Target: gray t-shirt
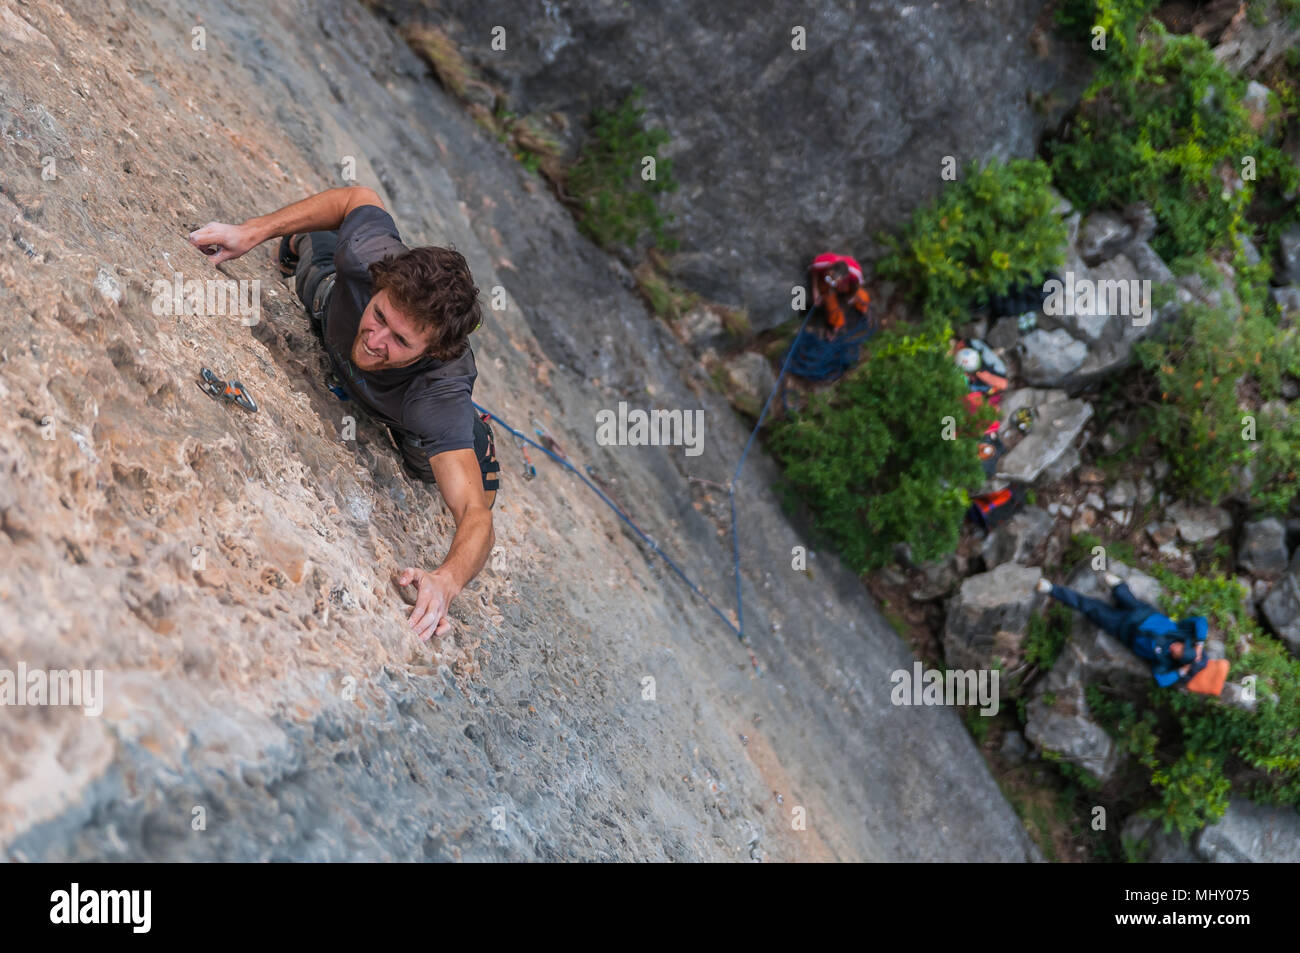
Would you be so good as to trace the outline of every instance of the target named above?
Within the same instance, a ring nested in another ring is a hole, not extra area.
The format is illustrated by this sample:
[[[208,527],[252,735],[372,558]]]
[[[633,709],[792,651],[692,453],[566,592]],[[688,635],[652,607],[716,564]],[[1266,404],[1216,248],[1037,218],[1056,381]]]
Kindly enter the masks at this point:
[[[327,353],[346,392],[381,422],[397,431],[404,457],[413,468],[426,475],[432,475],[428,457],[447,451],[473,448],[475,411],[470,400],[477,373],[472,348],[449,362],[426,357],[407,367],[363,372],[349,360],[362,315],[373,294],[367,266],[374,262],[407,252],[392,217],[380,207],[367,205],[354,209],[341,224],[335,258],[336,276],[323,332]]]

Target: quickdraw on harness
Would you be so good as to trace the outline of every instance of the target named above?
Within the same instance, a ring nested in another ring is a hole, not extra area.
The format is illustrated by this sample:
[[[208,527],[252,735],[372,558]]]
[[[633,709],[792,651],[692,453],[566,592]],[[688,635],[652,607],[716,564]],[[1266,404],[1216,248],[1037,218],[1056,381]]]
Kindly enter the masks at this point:
[[[209,368],[203,367],[200,372],[198,383],[199,388],[215,399],[228,401],[252,412],[257,412],[258,407],[245,388],[239,381],[233,379],[228,382],[218,378]]]

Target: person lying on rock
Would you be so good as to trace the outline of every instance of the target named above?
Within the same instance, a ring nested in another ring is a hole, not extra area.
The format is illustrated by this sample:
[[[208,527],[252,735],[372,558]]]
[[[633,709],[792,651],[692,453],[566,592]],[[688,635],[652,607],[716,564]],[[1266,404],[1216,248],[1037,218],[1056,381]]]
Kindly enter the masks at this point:
[[[1206,618],[1195,616],[1174,622],[1154,607],[1136,598],[1126,583],[1109,571],[1103,577],[1120,607],[1115,607],[1044,579],[1038,580],[1037,589],[1069,607],[1083,613],[1088,620],[1116,638],[1150,665],[1156,682],[1163,687],[1186,682],[1207,666],[1203,648],[1209,627]]]
[[[823,253],[815,258],[810,268],[814,308],[820,308],[831,338],[834,338],[846,325],[845,307],[849,307],[864,319],[869,316],[870,296],[861,286],[863,275],[861,267],[855,259],[831,253]]]
[[[295,275],[296,289],[344,392],[390,430],[409,476],[437,485],[457,527],[446,559],[432,571],[408,566],[395,581],[418,589],[409,624],[422,641],[449,630],[448,604],[482,568],[495,542],[492,514],[499,474],[492,431],[470,401],[477,372],[468,337],[482,322],[478,293],[465,258],[450,247],[407,247],[376,192],[366,187],[333,188],[238,225],[211,222],[193,231],[188,238],[215,265],[239,257],[268,239],[281,237],[278,258],[282,273]]]

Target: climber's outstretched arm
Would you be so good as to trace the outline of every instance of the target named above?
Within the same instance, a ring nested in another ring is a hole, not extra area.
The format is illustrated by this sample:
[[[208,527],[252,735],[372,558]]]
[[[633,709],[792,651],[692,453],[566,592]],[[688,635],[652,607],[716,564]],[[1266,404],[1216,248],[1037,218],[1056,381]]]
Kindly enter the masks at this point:
[[[423,641],[432,633],[440,636],[451,627],[446,615],[450,602],[483,567],[495,541],[491,512],[482,483],[482,473],[475,451],[468,449],[449,451],[432,456],[430,460],[440,493],[452,512],[457,528],[448,553],[442,564],[431,573],[411,566],[406,568],[398,579],[400,585],[417,584],[418,596],[408,622]]]
[[[268,239],[305,232],[338,230],[347,215],[356,208],[365,205],[383,206],[378,194],[366,187],[354,186],[330,189],[289,205],[267,215],[250,219],[238,225],[211,222],[190,233],[189,240],[204,253],[214,265],[239,257]]]

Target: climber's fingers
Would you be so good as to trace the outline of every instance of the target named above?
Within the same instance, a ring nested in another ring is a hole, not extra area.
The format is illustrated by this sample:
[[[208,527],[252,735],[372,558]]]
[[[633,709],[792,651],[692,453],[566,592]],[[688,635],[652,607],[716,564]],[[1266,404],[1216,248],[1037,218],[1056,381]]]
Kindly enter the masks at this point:
[[[418,592],[416,602],[409,618],[409,624],[422,641],[427,641],[431,635],[443,635],[450,627],[450,620],[445,616],[450,596],[438,583],[432,574],[420,570],[408,569],[402,575],[402,579],[418,579]]]
[[[251,240],[241,227],[217,222],[211,222],[191,232],[188,237],[190,242],[197,248],[215,265],[242,256],[251,246]]]

